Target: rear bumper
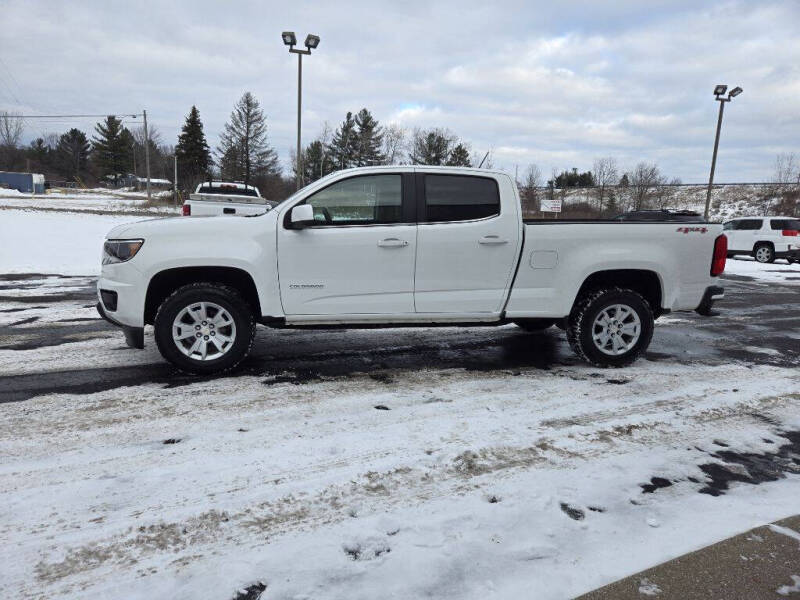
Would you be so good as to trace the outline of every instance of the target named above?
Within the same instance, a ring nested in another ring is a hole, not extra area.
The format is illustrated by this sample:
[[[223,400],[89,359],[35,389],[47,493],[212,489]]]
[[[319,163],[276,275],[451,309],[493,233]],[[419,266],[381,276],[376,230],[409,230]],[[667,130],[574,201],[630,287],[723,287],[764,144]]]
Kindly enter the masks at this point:
[[[724,288],[720,286],[708,286],[698,307],[694,310],[699,314],[705,316],[710,316],[714,302],[715,302],[724,298]]]
[[[104,309],[102,302],[98,302],[96,306],[97,310],[101,317],[110,323],[122,329],[128,346],[133,348],[140,349],[144,349],[143,327],[134,327],[125,325],[110,317]]]

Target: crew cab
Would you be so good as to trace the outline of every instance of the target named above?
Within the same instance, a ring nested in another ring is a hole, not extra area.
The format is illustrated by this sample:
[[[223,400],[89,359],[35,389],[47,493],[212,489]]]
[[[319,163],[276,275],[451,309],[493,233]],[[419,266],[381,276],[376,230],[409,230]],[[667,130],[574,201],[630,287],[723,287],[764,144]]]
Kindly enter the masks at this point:
[[[453,167],[392,166],[358,168],[336,172],[310,184],[265,214],[242,219],[210,218],[155,219],[118,226],[107,235],[98,290],[100,314],[123,328],[129,345],[142,349],[145,325],[153,325],[155,341],[162,355],[185,372],[210,373],[231,369],[248,354],[257,323],[279,328],[503,325],[511,322],[533,332],[556,324],[565,329],[570,346],[583,359],[597,366],[622,366],[631,363],[649,346],[656,317],[671,311],[708,311],[713,301],[724,297],[716,276],[724,270],[727,248],[721,225],[702,222],[672,222],[523,220],[518,191],[513,179],[505,172]]]
[[[183,204],[182,211],[183,216],[208,216],[227,215],[250,216],[264,213],[271,209],[271,205],[261,195],[258,187],[236,182],[208,181],[199,184],[194,193],[189,195],[189,200]]]
[[[728,241],[728,257],[744,254],[753,256],[760,263],[772,263],[777,258],[785,258],[789,263],[800,262],[800,219],[791,217],[769,216],[762,217],[746,217],[733,219],[724,223],[723,227]]]

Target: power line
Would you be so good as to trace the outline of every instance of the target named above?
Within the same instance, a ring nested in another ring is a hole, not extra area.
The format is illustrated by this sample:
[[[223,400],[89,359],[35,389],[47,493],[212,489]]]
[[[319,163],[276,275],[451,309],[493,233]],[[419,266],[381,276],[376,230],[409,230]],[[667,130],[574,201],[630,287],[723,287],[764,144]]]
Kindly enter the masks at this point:
[[[59,119],[72,118],[102,118],[110,116],[117,116],[137,118],[142,116],[141,112],[136,114],[133,113],[108,113],[104,114],[93,114],[89,115],[85,114],[81,115],[26,115],[8,114],[3,117],[25,119],[46,119],[55,118]]]

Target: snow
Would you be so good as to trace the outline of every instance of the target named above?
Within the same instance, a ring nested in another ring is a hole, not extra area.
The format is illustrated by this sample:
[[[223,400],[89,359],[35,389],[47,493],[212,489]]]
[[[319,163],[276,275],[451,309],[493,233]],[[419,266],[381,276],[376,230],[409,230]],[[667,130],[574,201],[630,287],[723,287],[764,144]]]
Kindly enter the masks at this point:
[[[100,189],[81,191],[57,191],[51,190],[48,194],[40,195],[23,194],[13,190],[0,190],[0,208],[18,208],[48,210],[71,211],[77,212],[86,211],[105,213],[125,213],[142,214],[147,213],[166,214],[178,214],[180,207],[159,205],[151,205],[147,203],[146,192],[130,192],[123,190],[112,191]],[[153,194],[155,198],[164,197],[171,198],[171,192]],[[3,192],[14,191],[16,194],[7,194]]]
[[[800,593],[800,576],[796,575],[792,575],[791,578],[793,582],[793,585],[783,585],[779,587],[776,591],[779,595],[786,596],[796,593]]]
[[[792,285],[800,285],[800,263],[788,264],[780,259],[774,263],[760,263],[749,257],[737,257],[726,260],[724,275],[744,276],[765,283],[776,283]]]
[[[390,385],[360,373],[297,384],[265,382],[265,377],[244,375],[171,386],[150,383],[81,395],[57,394],[0,406],[0,533],[5,542],[0,551],[4,572],[0,592],[8,596],[156,598],[160,597],[225,598],[254,581],[264,580],[272,598],[451,598],[570,597],[752,527],[796,513],[800,476],[757,486],[736,485],[721,498],[702,495],[687,477],[705,478],[696,465],[709,461],[717,438],[742,451],[775,450],[761,438],[775,436],[768,425],[750,416],[756,411],[797,429],[799,384],[793,369],[728,363],[692,365],[642,361],[625,372],[631,381],[624,386],[604,384],[607,372],[582,365],[541,370],[523,367],[518,375],[460,369],[393,371]],[[16,353],[27,369],[43,373],[65,368],[52,360],[51,348]],[[148,332],[147,350],[98,353],[90,360],[93,368],[116,365],[123,354],[159,361]],[[644,495],[639,486],[654,476],[667,477],[674,485]],[[61,345],[60,354],[76,361],[85,343]],[[581,512],[579,521],[565,515],[562,502]],[[367,339],[375,332],[351,332]]]
[[[58,213],[18,210],[0,210],[0,273],[53,273],[82,275],[99,274],[102,246],[106,233],[115,226],[137,219],[133,217],[125,217],[71,213]]]

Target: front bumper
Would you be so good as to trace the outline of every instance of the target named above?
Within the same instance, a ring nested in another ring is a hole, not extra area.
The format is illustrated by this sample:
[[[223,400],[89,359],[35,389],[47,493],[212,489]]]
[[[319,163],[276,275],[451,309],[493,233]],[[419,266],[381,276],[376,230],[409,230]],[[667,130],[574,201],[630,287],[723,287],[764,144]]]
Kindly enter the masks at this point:
[[[724,288],[720,286],[708,286],[698,307],[694,311],[703,316],[711,316],[712,314],[713,303],[724,298]]]
[[[144,329],[143,327],[134,327],[122,324],[108,315],[103,306],[102,302],[98,302],[96,306],[97,310],[101,317],[110,323],[122,329],[128,346],[133,348],[140,349],[144,349],[144,339],[143,335]]]

